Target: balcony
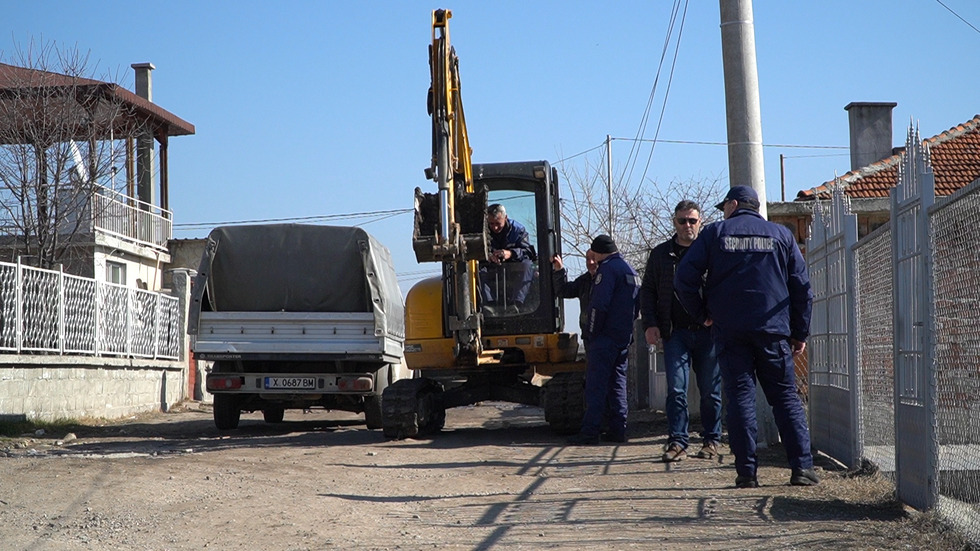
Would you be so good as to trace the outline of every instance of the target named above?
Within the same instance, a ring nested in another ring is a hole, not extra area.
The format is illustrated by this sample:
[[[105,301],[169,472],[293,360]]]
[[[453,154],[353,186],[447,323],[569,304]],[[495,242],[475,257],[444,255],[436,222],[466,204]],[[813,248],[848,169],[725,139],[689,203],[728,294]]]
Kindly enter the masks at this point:
[[[89,212],[94,214],[92,218],[92,227],[95,231],[110,235],[122,240],[167,252],[167,241],[172,237],[172,211],[142,201],[102,186],[92,196]]]

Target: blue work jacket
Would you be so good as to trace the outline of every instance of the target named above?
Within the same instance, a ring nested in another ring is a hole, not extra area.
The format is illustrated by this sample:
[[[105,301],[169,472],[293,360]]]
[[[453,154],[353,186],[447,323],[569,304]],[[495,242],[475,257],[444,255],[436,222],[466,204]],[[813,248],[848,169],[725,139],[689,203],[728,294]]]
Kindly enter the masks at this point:
[[[713,329],[723,336],[742,332],[760,332],[805,341],[808,336],[813,295],[805,262],[791,232],[785,226],[767,221],[757,212],[749,209],[739,209],[726,220],[704,227],[677,267],[674,284],[676,294],[682,305],[700,323],[709,317],[713,322]]]
[[[628,347],[632,340],[633,332],[633,323],[637,316],[639,308],[638,294],[640,283],[638,275],[619,253],[613,253],[599,263],[593,283],[589,305],[589,317],[585,340],[595,342],[599,339],[608,339],[612,345],[618,348]]]
[[[519,262],[525,260],[535,261],[537,255],[532,245],[530,244],[529,235],[525,227],[517,221],[508,219],[506,224],[499,233],[489,232],[491,250],[510,250],[513,256],[508,261]]]

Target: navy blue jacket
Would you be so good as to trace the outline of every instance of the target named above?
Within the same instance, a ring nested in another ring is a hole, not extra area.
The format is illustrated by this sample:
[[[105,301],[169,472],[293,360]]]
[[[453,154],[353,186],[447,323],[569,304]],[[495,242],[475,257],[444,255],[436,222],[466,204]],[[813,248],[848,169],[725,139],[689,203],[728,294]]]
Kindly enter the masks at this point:
[[[723,335],[747,332],[760,332],[805,341],[808,336],[813,295],[805,262],[791,232],[784,226],[764,220],[760,214],[750,209],[739,209],[729,219],[704,227],[679,264],[674,281],[675,292],[682,305],[699,322],[709,318],[713,320],[713,329]]]
[[[525,227],[517,221],[508,219],[506,224],[500,233],[489,232],[491,250],[510,250],[513,256],[507,261],[519,262],[525,260],[536,261],[536,253],[530,242],[528,233]]]
[[[589,316],[585,339],[590,342],[595,342],[599,339],[608,339],[616,348],[626,348],[631,344],[633,333],[633,322],[636,318],[639,308],[638,294],[640,283],[637,273],[622,257],[619,253],[613,253],[598,264],[598,269],[593,281],[589,307]]]

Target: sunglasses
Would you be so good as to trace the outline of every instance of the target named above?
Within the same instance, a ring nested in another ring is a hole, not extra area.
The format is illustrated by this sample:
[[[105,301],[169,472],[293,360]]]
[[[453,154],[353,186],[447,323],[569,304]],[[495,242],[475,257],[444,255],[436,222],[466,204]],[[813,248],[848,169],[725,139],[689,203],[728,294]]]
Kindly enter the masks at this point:
[[[695,225],[701,220],[698,218],[675,218],[675,220],[679,225],[683,225],[687,224],[691,225]]]

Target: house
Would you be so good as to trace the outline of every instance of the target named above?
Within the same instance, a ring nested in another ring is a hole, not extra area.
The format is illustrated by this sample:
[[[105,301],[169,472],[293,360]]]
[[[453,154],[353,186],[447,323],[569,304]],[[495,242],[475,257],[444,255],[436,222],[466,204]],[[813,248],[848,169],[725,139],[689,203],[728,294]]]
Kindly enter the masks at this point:
[[[194,134],[194,126],[152,102],[152,63],[135,63],[135,93],[111,82],[0,63],[0,420],[120,417],[144,411],[165,409],[194,394],[196,373],[189,366],[183,321],[189,296],[188,277],[176,277],[170,291],[162,293],[162,268],[171,261],[168,246],[172,233],[172,214],[169,208],[169,137]]]
[[[152,63],[135,63],[135,93],[113,83],[0,63],[0,184],[0,260],[47,268],[61,267],[66,273],[152,290],[161,289],[161,267],[170,261],[167,244],[172,235],[172,214],[169,208],[169,137],[195,134],[194,126],[152,102]],[[28,189],[26,205],[19,187]]]
[[[839,178],[850,201],[851,212],[857,215],[859,239],[889,221],[889,193],[898,181],[898,174],[903,148],[893,148],[891,143],[893,103],[852,103],[845,107],[849,114],[851,170]],[[923,140],[930,152],[937,196],[947,196],[980,178],[980,114],[969,120],[937,135]],[[793,232],[801,246],[805,246],[812,217],[812,204],[818,200],[828,200],[833,179],[820,185],[799,192],[794,202],[768,203],[769,220],[787,225]]]

